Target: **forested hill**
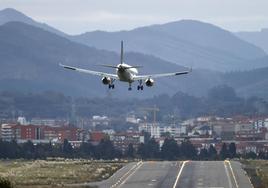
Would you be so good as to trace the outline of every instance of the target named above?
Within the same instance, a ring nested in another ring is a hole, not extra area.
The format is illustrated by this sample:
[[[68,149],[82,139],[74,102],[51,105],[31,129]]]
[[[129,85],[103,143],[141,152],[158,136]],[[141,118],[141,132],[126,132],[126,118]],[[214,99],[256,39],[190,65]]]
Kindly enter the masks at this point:
[[[61,63],[89,69],[114,73],[116,70],[99,67],[98,64],[105,64],[118,65],[120,57],[117,53],[101,50],[76,43],[67,39],[33,26],[19,22],[10,22],[0,26],[0,57],[1,61],[0,78],[0,85],[1,90],[16,90],[33,92],[37,91],[54,90],[65,93],[69,95],[90,96],[92,97],[97,96],[115,95],[117,97],[148,97],[162,93],[173,94],[179,90],[192,93],[199,95],[205,94],[207,89],[217,84],[218,78],[218,74],[210,71],[204,71],[194,70],[192,74],[175,77],[159,79],[155,82],[155,87],[147,88],[142,92],[136,90],[136,82],[133,86],[135,90],[128,92],[126,83],[116,82],[116,89],[108,92],[107,87],[102,84],[100,77],[85,74],[81,74],[63,69],[57,64]],[[134,65],[140,65],[144,67],[140,69],[140,74],[161,73],[187,70],[184,67],[147,55],[136,53],[125,53],[125,59],[126,63]],[[209,79],[213,76],[213,80]]]
[[[264,65],[255,65],[247,62],[247,61],[262,57],[266,55],[262,49],[238,38],[232,33],[211,24],[193,20],[183,20],[159,25],[155,25],[137,28],[133,30],[127,31],[109,32],[101,31],[89,32],[79,35],[70,37],[71,39],[84,44],[102,49],[117,51],[118,41],[122,40],[122,39],[126,41],[126,50],[139,52],[153,55],[169,61],[175,63],[185,66],[220,71],[246,70],[252,67],[256,68]]]
[[[180,92],[178,92],[171,96],[165,95],[161,95],[146,99],[117,99],[108,97],[104,98],[100,97],[81,97],[73,98],[60,93],[49,91],[40,93],[0,92],[0,118],[2,119],[15,117],[23,115],[30,119],[34,117],[49,118],[71,118],[74,114],[76,117],[87,118],[91,117],[94,115],[106,115],[111,117],[124,119],[128,113],[141,114],[140,118],[143,118],[145,112],[141,113],[141,108],[148,107],[156,105],[160,110],[157,115],[158,121],[167,122],[170,116],[176,115],[176,118],[183,119],[201,116],[214,115],[224,117],[229,117],[242,114],[250,116],[263,115],[268,113],[268,102],[258,97],[242,98],[237,95],[233,88],[223,85],[221,85],[210,89],[208,93],[205,97],[196,97]],[[148,115],[148,121],[152,121],[151,112]]]

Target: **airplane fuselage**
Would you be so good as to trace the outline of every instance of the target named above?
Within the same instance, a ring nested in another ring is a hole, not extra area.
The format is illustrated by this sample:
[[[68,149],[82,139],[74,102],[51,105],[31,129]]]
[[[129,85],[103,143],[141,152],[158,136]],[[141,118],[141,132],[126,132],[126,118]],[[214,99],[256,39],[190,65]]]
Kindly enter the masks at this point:
[[[117,66],[117,70],[116,72],[118,76],[120,81],[128,82],[130,83],[134,82],[133,78],[138,74],[138,70],[135,68],[131,68],[131,66],[127,64],[123,63],[124,64],[118,64]]]

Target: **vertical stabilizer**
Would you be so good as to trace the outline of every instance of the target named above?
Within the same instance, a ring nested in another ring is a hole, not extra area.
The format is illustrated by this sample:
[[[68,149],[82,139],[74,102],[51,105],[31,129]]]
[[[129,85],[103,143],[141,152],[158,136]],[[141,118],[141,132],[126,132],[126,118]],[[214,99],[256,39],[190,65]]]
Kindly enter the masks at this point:
[[[120,63],[123,64],[123,39],[121,42],[121,54]]]

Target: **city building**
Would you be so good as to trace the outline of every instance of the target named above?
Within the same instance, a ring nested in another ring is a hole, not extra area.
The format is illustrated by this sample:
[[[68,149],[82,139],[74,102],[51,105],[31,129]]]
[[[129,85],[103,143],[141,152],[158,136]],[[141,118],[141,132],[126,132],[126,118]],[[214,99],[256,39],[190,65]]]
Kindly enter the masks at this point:
[[[124,153],[126,152],[129,145],[130,144],[132,144],[135,149],[137,149],[139,144],[142,143],[144,143],[144,137],[141,133],[137,132],[136,133],[132,132],[131,133],[127,132],[122,132],[124,133],[117,133],[112,136],[114,137],[111,137],[111,141],[112,141],[115,147],[115,148],[119,149]]]
[[[39,142],[41,141],[48,142],[46,141],[63,142],[65,138],[66,139],[70,141],[75,141],[79,140],[79,130],[78,128],[70,127],[54,127],[39,125],[29,125],[9,124],[2,124],[1,127],[1,137],[3,141],[8,141],[17,140],[18,142],[22,142],[30,140]]]
[[[141,123],[139,126],[139,132],[145,131],[146,132],[150,133],[151,137],[158,138],[159,138],[167,133],[169,133],[170,136],[174,137],[178,137],[183,134],[186,134],[186,126],[175,125],[171,125],[165,126],[166,125],[161,125],[158,123]]]

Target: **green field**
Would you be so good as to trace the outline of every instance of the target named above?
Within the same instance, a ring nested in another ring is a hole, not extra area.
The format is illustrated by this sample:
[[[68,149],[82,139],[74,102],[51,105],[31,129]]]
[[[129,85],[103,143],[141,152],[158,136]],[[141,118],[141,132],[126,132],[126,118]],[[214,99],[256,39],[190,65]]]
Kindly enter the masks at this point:
[[[18,160],[4,160],[0,161],[0,177],[3,177],[9,180],[13,183],[14,187],[25,188],[41,188],[62,187],[66,187],[66,184],[71,184],[89,182],[99,181],[105,179],[109,177],[124,165],[123,163],[115,162],[102,162],[87,160],[65,160],[61,159],[59,160],[36,160],[32,161]]]
[[[251,181],[253,184],[255,188],[268,188],[268,161],[262,160],[244,160],[242,161],[241,161],[243,165],[245,170],[250,177]]]

